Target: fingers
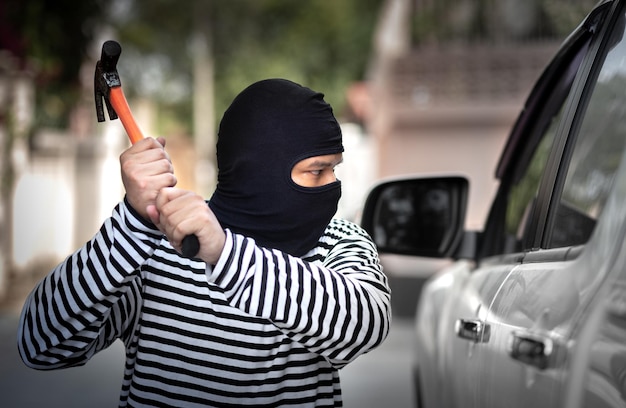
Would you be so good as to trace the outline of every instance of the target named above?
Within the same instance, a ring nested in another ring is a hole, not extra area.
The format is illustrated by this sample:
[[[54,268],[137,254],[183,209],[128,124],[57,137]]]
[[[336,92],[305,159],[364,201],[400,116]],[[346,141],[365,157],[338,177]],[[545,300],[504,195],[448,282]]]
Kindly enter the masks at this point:
[[[158,226],[160,223],[160,215],[156,207],[156,205],[148,205],[146,209],[148,217],[152,223]]]
[[[133,177],[137,172],[141,175],[153,175],[165,173],[173,173],[173,168],[170,157],[164,149],[163,145],[153,138],[145,138],[129,148],[121,155],[120,159],[122,166],[122,173]]]
[[[137,142],[123,153],[120,157],[122,179],[126,192],[127,198],[132,207],[146,219],[150,219],[147,209],[149,205],[154,205],[158,193],[162,188],[175,186],[177,182],[169,155],[164,149],[165,139],[146,138]]]
[[[221,226],[203,198],[195,193],[175,188],[164,188],[159,193],[156,200],[156,212],[158,212],[159,228],[164,232],[172,246],[180,253],[182,249],[182,241],[188,235],[196,235],[200,245],[200,250],[197,256],[209,263],[216,263],[224,246],[225,234]]]
[[[179,251],[182,244],[182,240],[186,235],[195,233],[194,224],[194,218],[197,218],[197,214],[202,212],[207,205],[202,198],[191,192],[184,190],[172,188],[164,188],[159,193],[156,200],[156,206],[159,216],[159,224],[173,246]]]

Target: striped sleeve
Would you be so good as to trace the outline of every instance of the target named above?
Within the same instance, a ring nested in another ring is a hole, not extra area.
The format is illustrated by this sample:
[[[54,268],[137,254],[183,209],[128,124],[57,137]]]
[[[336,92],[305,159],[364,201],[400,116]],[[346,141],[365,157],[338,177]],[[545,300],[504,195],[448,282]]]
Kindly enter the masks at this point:
[[[391,317],[390,290],[378,258],[377,251],[372,241],[360,227],[347,222],[341,224],[335,223],[328,227],[319,244],[327,247],[319,262],[312,262],[288,255],[280,251],[267,249],[256,246],[254,240],[227,231],[227,243],[220,259],[213,269],[207,271],[209,281],[223,288],[231,305],[255,316],[270,320],[290,338],[325,358],[335,367],[339,368],[380,344],[388,333]]]
[[[160,233],[147,223],[124,201],[116,206],[111,217],[106,220],[97,234],[82,247],[60,264],[35,287],[27,299],[22,310],[18,332],[18,349],[22,359],[27,366],[38,369],[52,369],[83,364],[97,352],[107,347],[116,339],[132,328],[137,314],[136,301],[139,297],[140,285],[136,272],[141,264],[149,257],[160,240]]]

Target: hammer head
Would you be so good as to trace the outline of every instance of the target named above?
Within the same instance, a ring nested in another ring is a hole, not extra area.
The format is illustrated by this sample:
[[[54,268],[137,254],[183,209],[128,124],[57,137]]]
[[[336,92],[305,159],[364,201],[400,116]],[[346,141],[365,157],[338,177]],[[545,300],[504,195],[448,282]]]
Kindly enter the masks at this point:
[[[120,44],[114,41],[107,41],[102,45],[101,57],[96,66],[94,78],[94,94],[97,118],[99,123],[105,121],[103,105],[103,99],[106,106],[110,120],[118,119],[118,115],[110,103],[109,96],[111,88],[121,86],[121,82],[116,67],[120,55],[122,50]]]

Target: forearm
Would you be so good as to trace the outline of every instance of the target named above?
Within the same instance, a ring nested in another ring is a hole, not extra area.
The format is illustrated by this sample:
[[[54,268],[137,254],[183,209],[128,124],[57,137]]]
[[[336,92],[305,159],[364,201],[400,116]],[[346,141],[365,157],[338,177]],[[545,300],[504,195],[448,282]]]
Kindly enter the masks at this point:
[[[229,232],[223,256],[209,276],[210,281],[224,288],[231,304],[250,314],[270,320],[290,337],[310,350],[323,356],[335,366],[340,367],[379,344],[388,334],[391,314],[389,289],[372,243],[362,239],[345,239],[335,245],[328,255],[324,264],[306,262],[278,251],[271,251],[257,247],[252,241]]]
[[[23,308],[18,333],[18,347],[23,360],[29,366],[42,369],[82,364],[96,352],[107,346],[125,330],[128,318],[121,314],[128,314],[133,308],[128,305],[120,308],[120,297],[132,295],[137,289],[134,281],[138,267],[151,255],[159,240],[158,232],[143,221],[123,202],[115,208],[112,217],[106,220],[97,234],[82,247],[60,264],[33,289]]]

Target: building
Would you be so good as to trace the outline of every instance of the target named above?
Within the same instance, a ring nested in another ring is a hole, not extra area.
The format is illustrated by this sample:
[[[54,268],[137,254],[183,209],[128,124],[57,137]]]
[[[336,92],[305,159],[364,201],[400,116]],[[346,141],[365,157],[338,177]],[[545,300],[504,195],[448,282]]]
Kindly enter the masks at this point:
[[[566,36],[593,6],[587,1],[556,0],[551,2],[508,0],[386,0],[381,14],[369,71],[367,107],[362,109],[372,148],[376,150],[378,179],[410,175],[443,174],[463,174],[471,181],[466,225],[467,229],[481,229],[497,186],[495,171],[501,150],[531,88]],[[385,255],[381,257],[394,292],[396,312],[413,314],[422,282],[445,265],[447,261],[409,260],[405,257]],[[565,16],[564,10],[568,10],[569,23],[557,18]]]

